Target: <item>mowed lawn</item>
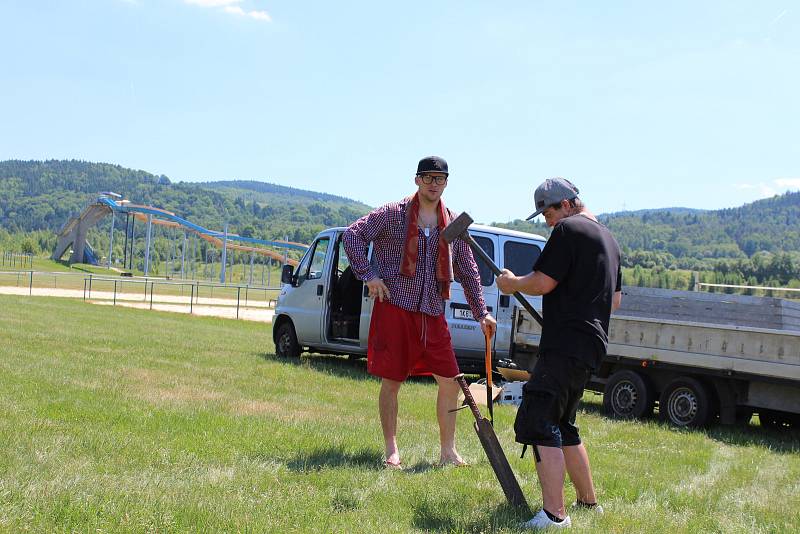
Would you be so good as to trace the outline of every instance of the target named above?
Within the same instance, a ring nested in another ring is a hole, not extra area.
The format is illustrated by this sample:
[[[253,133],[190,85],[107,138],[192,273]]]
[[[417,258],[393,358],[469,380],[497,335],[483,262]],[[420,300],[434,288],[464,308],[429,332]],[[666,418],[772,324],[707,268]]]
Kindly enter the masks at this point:
[[[400,439],[406,470],[381,470],[382,440],[375,406],[379,383],[366,375],[364,362],[329,356],[312,356],[293,361],[276,358],[269,325],[93,305],[67,299],[0,296],[0,530],[135,532],[238,531],[265,532],[517,532],[526,516],[508,507],[471,426],[470,413],[460,411],[457,440],[470,468],[435,468],[439,442],[433,407],[436,391],[430,380],[414,380],[401,390]],[[617,422],[600,415],[600,397],[588,394],[579,418],[594,466],[596,484],[607,514],[572,513],[574,532],[798,532],[800,528],[800,436],[796,433],[765,433],[757,426],[713,429],[707,432],[678,431],[653,422]],[[520,448],[513,442],[513,408],[496,407],[496,430],[533,508],[540,506],[532,458],[518,459]]]

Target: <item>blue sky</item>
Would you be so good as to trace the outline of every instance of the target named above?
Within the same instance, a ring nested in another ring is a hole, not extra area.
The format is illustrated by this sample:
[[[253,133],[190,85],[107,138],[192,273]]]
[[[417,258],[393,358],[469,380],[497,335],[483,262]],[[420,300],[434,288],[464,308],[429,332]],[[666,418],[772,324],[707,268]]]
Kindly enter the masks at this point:
[[[448,159],[452,173],[445,198],[451,208],[484,222],[525,218],[532,210],[532,189],[546,177],[562,175],[576,182],[586,203],[595,213],[676,206],[713,209],[734,206],[800,187],[800,5],[790,1],[679,1],[670,2],[518,1],[334,2],[273,0],[0,0],[0,159],[80,159],[115,163],[184,181],[251,179],[342,195],[376,206],[412,192],[417,159],[435,153]]]

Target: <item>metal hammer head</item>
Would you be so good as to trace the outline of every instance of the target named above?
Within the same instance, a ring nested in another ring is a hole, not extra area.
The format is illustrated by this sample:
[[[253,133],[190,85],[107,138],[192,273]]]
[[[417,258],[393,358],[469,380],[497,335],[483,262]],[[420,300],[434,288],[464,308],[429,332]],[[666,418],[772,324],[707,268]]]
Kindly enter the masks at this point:
[[[467,231],[469,226],[475,221],[465,212],[462,212],[459,216],[452,221],[448,225],[444,230],[442,234],[443,239],[448,243],[452,243],[457,238]]]

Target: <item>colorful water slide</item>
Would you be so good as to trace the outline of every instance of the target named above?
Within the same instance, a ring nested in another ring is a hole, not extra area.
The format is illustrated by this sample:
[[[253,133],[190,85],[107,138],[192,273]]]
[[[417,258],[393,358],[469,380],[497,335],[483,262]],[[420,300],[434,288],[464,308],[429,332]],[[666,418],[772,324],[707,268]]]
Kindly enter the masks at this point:
[[[296,266],[298,262],[290,258],[286,258],[284,254],[268,249],[237,244],[228,242],[227,247],[230,250],[235,250],[254,253],[271,258],[280,262]],[[216,247],[221,249],[223,245],[223,239],[199,232],[191,228],[184,228],[188,231],[193,233],[202,239],[213,244]],[[158,219],[152,219],[152,224],[174,228],[182,228],[181,224],[173,221]],[[141,213],[133,213],[134,217],[141,222],[147,223],[147,216]],[[291,245],[298,245],[304,249],[306,246],[299,243],[278,241],[276,243],[285,243]],[[228,240],[234,240],[239,236],[232,234],[228,234]]]
[[[59,260],[71,245],[73,250],[69,260],[70,264],[84,261],[86,242],[86,236],[88,229],[96,224],[102,218],[112,213],[130,214],[137,220],[147,223],[180,229],[190,232],[220,248],[224,245],[229,249],[251,252],[293,265],[297,264],[296,260],[287,258],[285,254],[263,247],[269,247],[287,250],[306,250],[308,245],[287,241],[272,241],[246,237],[234,234],[210,230],[182,218],[169,211],[151,206],[133,204],[126,200],[111,198],[110,194],[102,194],[77,217],[70,218],[57,235],[58,241],[51,258]]]

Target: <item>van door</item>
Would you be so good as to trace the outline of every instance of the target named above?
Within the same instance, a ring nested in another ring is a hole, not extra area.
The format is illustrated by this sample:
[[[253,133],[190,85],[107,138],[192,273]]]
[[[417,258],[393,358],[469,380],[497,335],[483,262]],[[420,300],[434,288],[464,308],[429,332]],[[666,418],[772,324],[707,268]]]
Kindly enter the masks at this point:
[[[508,269],[518,276],[522,276],[532,272],[534,265],[540,254],[545,241],[539,243],[515,237],[500,235],[500,254],[501,260],[499,264],[503,268]],[[500,295],[496,317],[498,325],[495,348],[498,358],[508,357],[511,346],[512,321],[514,309],[518,304],[512,295]],[[526,300],[531,303],[534,308],[541,311],[541,296],[526,296]]]
[[[454,282],[451,286],[451,299],[445,303],[445,316],[448,323],[454,349],[459,361],[470,360],[483,361],[485,341],[480,326],[474,319],[470,308],[468,304],[461,284]],[[498,301],[498,292],[491,269],[478,258],[475,259],[479,270],[484,299],[490,312],[494,315]],[[476,242],[491,258],[496,259],[496,253],[498,245],[498,236],[493,234],[474,230],[469,230]]]
[[[373,299],[369,297],[367,284],[362,285],[360,325],[359,326],[359,345],[365,354],[368,349],[368,342],[371,319],[371,315],[373,307]],[[374,245],[370,242],[368,250],[368,258],[372,264],[373,251]]]
[[[343,236],[345,232],[338,232],[335,237],[330,273],[329,297],[326,308],[325,317],[325,323],[327,327],[323,338],[330,346],[337,345],[358,345],[361,318],[363,282],[356,278],[344,248]]]
[[[328,258],[331,247],[331,238],[329,234],[318,237],[304,257],[297,269],[297,286],[292,289],[292,301],[291,312],[298,341],[300,345],[313,346],[320,343],[323,324],[324,301],[326,297],[329,280],[329,276],[324,276],[328,268]]]

